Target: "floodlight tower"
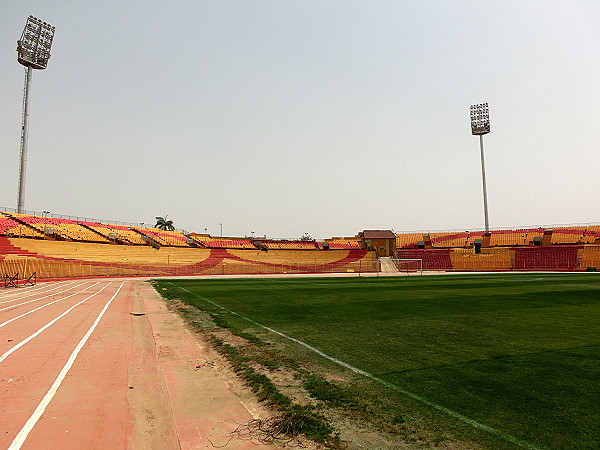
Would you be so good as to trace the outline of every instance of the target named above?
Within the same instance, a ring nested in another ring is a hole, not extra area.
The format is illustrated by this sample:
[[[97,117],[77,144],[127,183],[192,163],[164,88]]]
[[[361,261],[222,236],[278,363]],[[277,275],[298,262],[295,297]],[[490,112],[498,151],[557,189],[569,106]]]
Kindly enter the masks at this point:
[[[471,105],[470,109],[471,129],[473,135],[479,135],[480,143],[481,165],[482,171],[483,193],[484,208],[485,228],[485,232],[489,231],[488,207],[485,168],[483,142],[483,135],[489,133],[490,131],[489,110],[488,103],[483,103],[481,104]]]
[[[25,175],[26,171],[29,105],[29,91],[31,83],[32,69],[45,69],[50,56],[50,51],[55,31],[54,27],[32,16],[29,16],[26,24],[19,41],[17,41],[18,62],[26,67],[25,76],[25,84],[23,102],[23,106],[22,125],[20,147],[20,169],[18,193],[17,208],[18,213],[23,213],[24,206]]]

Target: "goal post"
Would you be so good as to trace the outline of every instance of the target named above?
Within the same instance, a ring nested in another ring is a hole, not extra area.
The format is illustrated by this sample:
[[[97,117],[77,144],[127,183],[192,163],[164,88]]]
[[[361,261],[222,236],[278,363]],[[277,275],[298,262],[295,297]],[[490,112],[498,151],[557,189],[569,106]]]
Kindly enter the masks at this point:
[[[386,260],[389,261],[398,272],[404,272],[408,275],[411,273],[415,273],[423,275],[423,259],[417,258],[390,258]]]

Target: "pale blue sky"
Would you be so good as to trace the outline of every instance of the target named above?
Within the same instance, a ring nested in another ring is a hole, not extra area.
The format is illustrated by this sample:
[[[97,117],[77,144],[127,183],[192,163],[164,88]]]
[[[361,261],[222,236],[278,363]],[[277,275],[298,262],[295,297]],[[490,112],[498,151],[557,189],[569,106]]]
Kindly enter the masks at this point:
[[[16,1],[0,0],[0,207],[16,208],[23,70],[16,60],[16,44],[29,13],[57,27],[49,68],[33,73],[25,208],[31,210],[133,222],[149,222],[166,213],[178,228],[218,235],[222,222],[224,235],[244,236],[253,231],[273,237],[300,237],[305,231],[319,238],[353,234],[368,228],[411,230],[483,229],[483,212],[478,138],[470,134],[469,105],[489,102],[492,132],[484,138],[491,227],[599,222],[600,218],[600,3],[593,1],[280,1]]]

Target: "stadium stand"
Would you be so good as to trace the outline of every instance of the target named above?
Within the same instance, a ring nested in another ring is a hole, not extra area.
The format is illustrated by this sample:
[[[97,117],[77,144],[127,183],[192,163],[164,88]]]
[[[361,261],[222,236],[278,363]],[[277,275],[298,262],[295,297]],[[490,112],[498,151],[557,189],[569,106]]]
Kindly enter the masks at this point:
[[[328,244],[329,249],[341,249],[345,250],[356,249],[361,249],[360,245],[361,239],[357,236],[353,237],[335,237],[328,239],[323,240]]]
[[[5,213],[0,213],[0,235],[3,235],[19,237],[43,238],[43,234],[38,230],[34,228],[17,221]]]
[[[453,268],[450,256],[451,249],[398,249],[398,259],[423,259],[423,270],[433,270],[437,271],[442,270],[452,270]]]
[[[423,233],[408,233],[406,234],[396,234],[396,245],[398,249],[405,248],[409,249],[413,247],[414,249],[418,248],[418,242],[423,240]]]
[[[455,249],[450,252],[450,256],[453,270],[468,271],[483,271],[510,270],[512,266],[511,250],[507,248],[497,247],[493,248],[483,249],[481,253],[476,254],[470,249]]]
[[[256,249],[255,245],[250,240],[236,239],[208,239],[210,240],[203,241],[202,244],[208,248],[238,249]]]
[[[468,235],[466,243],[466,247],[469,248],[473,247],[475,244],[475,240],[479,239],[480,240],[484,241],[485,237],[485,232],[483,231],[475,231],[473,232],[468,232]]]
[[[264,243],[268,249],[296,250],[313,250],[319,247],[315,241],[264,241]]]
[[[522,246],[527,245],[527,230],[523,229],[519,230],[495,230],[491,232],[490,241],[489,245],[492,247],[497,246],[501,247],[516,246]]]
[[[552,229],[551,240],[551,244],[555,245],[564,244],[578,244],[582,243],[586,227],[561,227]]]
[[[600,242],[600,226],[589,226],[584,233],[583,237],[582,238],[582,243],[586,244],[587,243],[591,244]]]
[[[266,251],[243,249],[201,248],[173,246],[156,249],[146,245],[109,245],[97,243],[35,239],[11,238],[0,236],[0,266],[4,267],[8,264],[27,264],[30,270],[36,270],[40,278],[84,276],[164,275],[230,274],[235,273],[295,273],[373,271],[377,268],[375,256],[371,253],[361,250],[324,251],[315,249],[309,250],[272,250]]]
[[[585,270],[592,269],[591,268],[600,270],[600,245],[585,245],[580,251],[580,269]]]
[[[169,246],[189,247],[188,239],[182,232],[162,230],[155,228],[147,228],[133,227],[132,229],[142,235],[153,239],[162,245]]]
[[[573,270],[578,268],[578,246],[570,246],[566,247],[560,246],[555,247],[524,247],[515,249],[514,265],[514,269],[519,270]]]
[[[139,233],[134,231],[128,227],[122,225],[106,224],[95,222],[80,222],[80,224],[102,235],[110,241],[124,244],[141,245],[147,245],[148,243],[142,239],[142,235]]]
[[[459,248],[466,247],[467,240],[469,235],[468,231],[464,232],[456,233],[429,233],[429,235],[432,247],[437,248]]]
[[[0,262],[3,268],[39,269],[42,276],[81,276],[181,274],[271,273],[377,271],[377,251],[366,249],[360,233],[353,237],[335,237],[322,242],[312,241],[212,237],[208,234],[189,233],[107,223],[12,213],[0,211]],[[502,230],[418,233],[393,233],[398,258],[423,260],[423,270],[450,271],[534,270],[596,270],[600,265],[600,225],[579,225],[550,228],[522,228]],[[418,248],[421,241],[424,248]]]

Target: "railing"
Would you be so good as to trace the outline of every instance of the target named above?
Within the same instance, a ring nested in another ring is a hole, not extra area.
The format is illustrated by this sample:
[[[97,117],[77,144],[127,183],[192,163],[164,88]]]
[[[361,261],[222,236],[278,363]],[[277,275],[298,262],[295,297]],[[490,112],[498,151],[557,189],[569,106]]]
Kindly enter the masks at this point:
[[[516,226],[498,227],[491,227],[489,231],[511,231],[537,229],[547,229],[560,228],[596,226],[600,225],[600,222],[590,222],[586,223],[555,224],[547,225]],[[393,231],[397,234],[405,235],[406,234],[419,234],[442,233],[474,233],[483,231],[481,227],[471,227],[473,228],[449,229],[423,230],[401,231]]]
[[[154,228],[152,225],[141,222],[126,222],[113,220],[101,219],[67,215],[48,213],[45,212],[24,210],[21,214],[35,216],[45,218],[53,218],[71,220],[77,222],[81,221],[88,222],[95,222],[110,225],[119,225],[129,227],[150,228]],[[18,213],[17,209],[12,208],[0,207],[0,210],[8,213]],[[186,235],[189,234],[185,229],[177,228],[173,231],[181,232]]]
[[[139,276],[183,276],[206,275],[280,274],[343,273],[363,273],[380,272],[379,261],[360,261],[343,264],[332,263],[316,264],[285,263],[281,264],[254,264],[230,262],[225,261],[218,264],[198,264],[183,266],[145,264],[120,264],[66,261],[44,260],[32,258],[20,258],[16,259],[0,261],[0,271],[8,273],[23,273],[27,270],[35,272],[40,279],[55,278],[108,277]]]

